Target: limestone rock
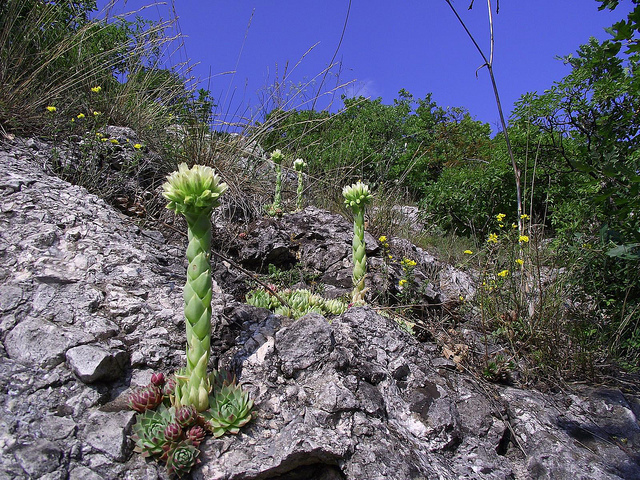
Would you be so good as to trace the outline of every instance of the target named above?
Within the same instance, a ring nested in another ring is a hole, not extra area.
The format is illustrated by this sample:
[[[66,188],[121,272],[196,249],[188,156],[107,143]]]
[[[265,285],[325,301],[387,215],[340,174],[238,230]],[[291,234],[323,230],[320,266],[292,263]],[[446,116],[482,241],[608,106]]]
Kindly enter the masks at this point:
[[[329,321],[313,313],[296,321],[236,302],[228,294],[243,277],[221,263],[215,264],[219,286],[215,284],[212,347],[217,366],[234,370],[256,401],[256,417],[237,435],[205,440],[200,464],[190,476],[200,480],[305,479],[324,480],[428,479],[532,480],[537,478],[614,480],[640,478],[640,401],[636,393],[586,386],[569,393],[546,394],[484,383],[456,369],[435,344],[419,342],[371,308],[353,308]],[[153,370],[170,373],[183,366],[185,335],[181,289],[185,279],[184,239],[175,242],[141,229],[102,200],[41,170],[52,147],[40,139],[0,147],[0,379],[0,478],[64,480],[134,480],[168,478],[162,466],[133,454],[128,434],[135,415],[125,407],[128,389],[147,382]],[[256,223],[231,249],[245,265],[263,269],[271,262],[303,262],[338,289],[348,289],[351,222],[311,207],[302,212]],[[453,269],[450,273],[426,252],[393,238],[394,248],[417,259],[421,278],[434,284],[426,299],[450,299],[473,283]],[[380,288],[381,249],[375,238],[368,238],[372,286]]]
[[[111,351],[96,345],[85,345],[69,349],[66,353],[66,358],[69,365],[72,370],[83,383],[92,383],[98,381],[109,381],[117,379],[122,375],[127,359],[127,353],[121,350]]]

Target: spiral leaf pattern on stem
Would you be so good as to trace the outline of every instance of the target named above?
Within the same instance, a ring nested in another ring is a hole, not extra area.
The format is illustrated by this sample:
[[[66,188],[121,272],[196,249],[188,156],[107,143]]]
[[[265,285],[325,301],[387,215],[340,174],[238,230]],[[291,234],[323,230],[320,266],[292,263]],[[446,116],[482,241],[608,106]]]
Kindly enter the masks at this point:
[[[189,262],[184,292],[187,346],[187,364],[184,374],[184,381],[180,381],[176,387],[175,397],[177,405],[193,405],[199,412],[209,407],[208,397],[211,389],[207,369],[210,353],[212,284],[210,269],[211,225],[210,219],[213,208],[219,206],[219,198],[227,188],[226,184],[220,182],[218,176],[208,167],[194,166],[191,170],[185,164],[181,164],[178,171],[171,174],[163,187],[163,194],[169,201],[168,208],[185,215],[188,226],[188,237],[187,258]]]
[[[365,281],[366,271],[366,247],[364,237],[364,218],[365,208],[372,200],[372,196],[369,191],[368,186],[359,181],[351,186],[345,186],[343,190],[343,195],[345,198],[345,205],[351,208],[354,214],[354,235],[352,244],[353,256],[353,273],[352,277],[354,288],[352,296],[352,303],[360,303],[364,302]]]

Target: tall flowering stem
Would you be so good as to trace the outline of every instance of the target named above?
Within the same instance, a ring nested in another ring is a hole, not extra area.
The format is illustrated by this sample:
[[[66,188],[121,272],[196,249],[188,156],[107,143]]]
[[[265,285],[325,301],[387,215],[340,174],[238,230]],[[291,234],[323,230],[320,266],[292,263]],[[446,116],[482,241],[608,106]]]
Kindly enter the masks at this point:
[[[276,183],[274,200],[272,208],[275,211],[281,208],[281,195],[282,173],[282,169],[281,167],[284,156],[280,150],[276,148],[271,155],[271,159],[274,163],[276,172]]]
[[[373,198],[367,185],[359,181],[351,186],[345,186],[342,193],[345,199],[345,205],[351,208],[354,215],[354,233],[352,245],[353,255],[353,273],[352,277],[354,288],[352,296],[352,304],[364,303],[366,267],[366,247],[364,237],[364,217],[366,205],[370,204]]]
[[[187,345],[186,349],[187,365],[182,379],[176,387],[175,396],[177,405],[192,405],[199,411],[205,411],[209,406],[209,396],[211,389],[207,369],[210,353],[212,284],[210,268],[211,226],[211,213],[219,204],[219,198],[227,190],[227,185],[220,182],[219,176],[209,167],[196,165],[190,169],[182,162],[176,172],[169,175],[167,181],[163,186],[163,195],[169,202],[166,207],[185,216],[188,226],[188,247],[186,252],[189,263],[184,291]]]
[[[296,208],[299,212],[302,208],[303,180],[303,170],[307,164],[301,159],[296,159],[293,164],[294,168],[297,173],[298,178],[297,197]]]

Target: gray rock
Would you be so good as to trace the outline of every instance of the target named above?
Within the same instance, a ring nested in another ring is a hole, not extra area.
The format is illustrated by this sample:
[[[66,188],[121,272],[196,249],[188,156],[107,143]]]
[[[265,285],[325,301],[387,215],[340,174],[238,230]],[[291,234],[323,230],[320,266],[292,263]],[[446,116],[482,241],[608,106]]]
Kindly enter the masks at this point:
[[[238,435],[205,440],[200,465],[191,476],[197,479],[254,480],[272,478],[329,480],[430,479],[532,480],[536,478],[613,480],[640,477],[638,416],[640,408],[639,396],[613,389],[585,388],[554,395],[501,386],[489,386],[457,370],[455,362],[441,358],[437,344],[419,342],[370,308],[353,308],[330,321],[313,314],[294,322],[263,310],[235,303],[227,294],[242,277],[219,263],[222,280],[215,286],[213,356],[219,367],[235,370],[256,402],[256,416]],[[41,171],[51,146],[35,140],[27,152],[20,143],[0,151],[0,333],[4,349],[0,348],[0,478],[66,480],[128,480],[168,478],[163,466],[134,455],[128,437],[135,415],[125,407],[129,388],[148,382],[152,371],[172,372],[183,366],[185,337],[181,289],[185,274],[184,242],[170,243],[161,236],[145,233],[99,198]],[[256,224],[243,241],[233,246],[247,266],[266,267],[269,261],[299,261],[337,285],[333,291],[349,290],[351,221],[311,207],[305,211]],[[417,278],[434,285],[426,300],[455,298],[472,287],[473,280],[441,265],[424,250],[392,238],[393,247],[417,260]],[[381,250],[373,238],[367,237],[372,292],[383,282]],[[114,361],[120,374],[111,377],[103,363]],[[126,352],[132,364],[122,371],[121,352]],[[396,268],[385,281],[397,282],[399,273]]]
[[[32,478],[41,478],[46,474],[54,471],[60,466],[62,458],[62,452],[56,444],[50,441],[42,439],[37,439],[34,443],[30,444],[19,445],[15,450],[14,455],[19,464],[26,473]]]
[[[123,374],[123,370],[126,365],[128,356],[126,352],[121,350],[111,351],[96,345],[85,345],[69,349],[66,353],[67,364],[83,383],[92,383],[98,381],[109,381],[118,379]]]
[[[97,411],[89,416],[84,427],[84,440],[94,449],[104,454],[110,459],[117,462],[123,462],[131,452],[130,443],[128,439],[129,430],[134,421],[135,415],[134,411],[104,412]]]
[[[9,357],[20,362],[34,364],[40,366],[54,366],[64,361],[64,357],[66,350],[74,346],[92,341],[92,336],[77,328],[60,326],[47,321],[29,318],[17,324],[7,335],[4,345]]]

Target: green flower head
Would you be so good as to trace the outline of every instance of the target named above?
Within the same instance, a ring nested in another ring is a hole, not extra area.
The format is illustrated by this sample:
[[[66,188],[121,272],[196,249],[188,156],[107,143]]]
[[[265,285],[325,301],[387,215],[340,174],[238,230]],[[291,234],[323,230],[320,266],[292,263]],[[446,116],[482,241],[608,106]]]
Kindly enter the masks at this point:
[[[299,158],[295,160],[293,164],[294,168],[297,172],[302,172],[303,170],[307,165],[305,161]]]
[[[183,163],[178,166],[178,171],[174,172],[167,177],[167,181],[163,186],[163,196],[170,201],[167,207],[179,213],[192,212],[219,207],[219,198],[228,188],[227,183],[220,183],[220,178],[211,167],[195,165],[190,169]]]
[[[275,149],[271,154],[271,159],[275,164],[279,165],[281,164],[284,157],[280,149]]]
[[[357,183],[344,187],[342,192],[345,199],[345,205],[353,209],[359,209],[371,203],[373,197],[369,191],[369,186],[359,181]]]

